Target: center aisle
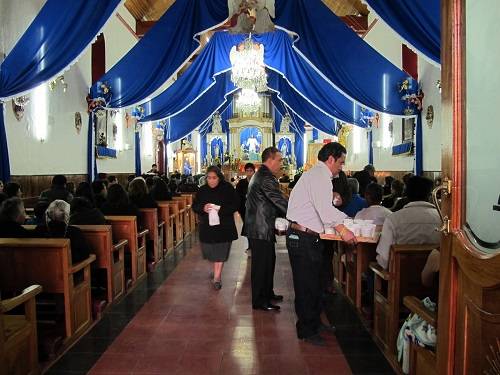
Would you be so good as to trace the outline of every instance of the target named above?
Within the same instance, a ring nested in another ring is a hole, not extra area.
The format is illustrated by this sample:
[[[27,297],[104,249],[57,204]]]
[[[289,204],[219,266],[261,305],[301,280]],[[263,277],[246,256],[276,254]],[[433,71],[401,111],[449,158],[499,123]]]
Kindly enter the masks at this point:
[[[298,340],[295,331],[294,297],[291,270],[283,238],[279,240],[277,247],[277,260],[275,280],[275,292],[284,295],[280,312],[254,311],[251,306],[250,273],[250,260],[245,253],[247,239],[241,238],[233,243],[229,260],[225,265],[222,278],[222,290],[215,291],[209,279],[210,264],[202,259],[199,241],[195,243],[192,249],[116,339],[92,368],[90,374],[228,374],[232,375],[243,374],[351,374],[351,370],[335,338],[326,335],[327,347],[316,347]]]

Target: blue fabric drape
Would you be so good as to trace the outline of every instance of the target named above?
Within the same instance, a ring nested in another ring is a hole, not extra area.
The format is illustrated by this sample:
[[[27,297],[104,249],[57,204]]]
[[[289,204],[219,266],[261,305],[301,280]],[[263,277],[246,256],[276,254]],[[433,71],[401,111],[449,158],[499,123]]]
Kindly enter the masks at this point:
[[[416,121],[415,136],[415,169],[414,171],[415,175],[422,175],[423,169],[423,137],[422,116],[421,111],[417,117]]]
[[[227,2],[208,0],[177,0],[172,5],[145,36],[116,64],[99,80],[110,87],[112,96],[106,107],[119,108],[133,106],[151,96],[172,76],[176,73],[183,63],[191,57],[200,44],[193,38],[197,35],[222,23],[228,18],[228,11]],[[91,96],[95,98],[99,97],[97,84],[91,87]]]
[[[0,66],[0,100],[4,100],[10,97],[18,96],[57,76],[75,61],[100,32],[106,22],[120,3],[120,0],[74,0],[70,1],[54,0],[48,0],[34,20]]]
[[[399,82],[407,78],[406,74],[391,63],[369,45],[347,26],[320,0],[277,0],[275,25],[297,33],[299,38],[294,45],[294,49],[319,71],[329,82],[350,98],[373,110],[398,115],[402,115],[404,107],[396,88]]]
[[[89,114],[88,124],[87,143],[87,178],[90,183],[95,180],[98,174],[96,157],[95,142],[95,127],[94,129],[95,123],[94,118],[95,114],[93,112]]]
[[[142,174],[141,159],[141,143],[140,130],[136,130],[135,133],[135,172],[136,176],[141,176]]]
[[[194,103],[186,109],[178,114],[169,118],[169,125],[165,137],[169,142],[173,142],[182,138],[198,127],[206,121],[229,100],[226,98],[237,89],[230,79],[230,73],[223,73],[217,77],[216,84],[211,87],[207,92]]]
[[[9,182],[10,178],[10,168],[8,148],[6,135],[4,123],[4,106],[2,102],[0,102],[0,180],[4,182],[4,183]]]
[[[319,133],[317,129],[315,128],[313,128],[312,135],[314,141],[319,139]]]
[[[377,15],[409,44],[434,62],[440,65],[441,31],[441,9],[440,0],[422,0],[418,1],[396,0],[367,0],[367,2]]]
[[[373,132],[372,130],[367,132],[368,144],[368,164],[374,165],[373,146]]]

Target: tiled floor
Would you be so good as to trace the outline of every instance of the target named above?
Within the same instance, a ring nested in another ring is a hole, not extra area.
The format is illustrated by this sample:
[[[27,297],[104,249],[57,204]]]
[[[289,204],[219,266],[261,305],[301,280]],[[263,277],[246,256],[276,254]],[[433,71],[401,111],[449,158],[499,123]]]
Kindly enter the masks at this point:
[[[282,241],[278,244],[275,291],[285,296],[280,313],[253,311],[251,307],[250,282],[250,263],[243,251],[246,246],[246,239],[240,239],[233,244],[232,252],[223,272],[223,287],[219,292],[213,289],[209,280],[209,264],[201,259],[198,240],[192,238],[176,249],[160,267],[118,305],[113,307],[97,325],[50,370],[49,374],[93,374],[261,374],[392,374],[390,368],[357,318],[353,309],[339,296],[327,303],[327,315],[338,327],[337,337],[327,337],[327,346],[320,348],[301,342],[296,338],[291,272],[287,254]]]

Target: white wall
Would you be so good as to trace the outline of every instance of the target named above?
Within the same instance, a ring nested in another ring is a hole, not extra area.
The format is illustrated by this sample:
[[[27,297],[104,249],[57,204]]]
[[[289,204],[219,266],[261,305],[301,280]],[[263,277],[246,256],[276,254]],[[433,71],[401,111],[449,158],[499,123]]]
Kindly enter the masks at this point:
[[[56,173],[77,174],[85,174],[87,170],[86,160],[87,154],[87,125],[88,121],[86,97],[91,81],[91,48],[89,47],[76,64],[63,74],[68,87],[66,94],[60,85],[53,91],[47,90],[47,105],[48,111],[46,119],[48,126],[46,139],[42,142],[35,137],[35,129],[40,123],[40,118],[34,112],[34,100],[25,109],[24,117],[20,122],[15,119],[10,100],[5,105],[5,121],[12,175],[51,175]],[[45,2],[40,0],[0,0],[0,52],[7,55],[42,7]],[[113,15],[104,29],[106,44],[106,64],[107,70],[119,60],[136,42],[135,38],[117,18]],[[117,159],[98,160],[98,168],[100,172],[127,173],[134,171],[133,129],[128,129],[124,124],[123,131],[123,144],[130,144],[130,150],[120,152]],[[75,128],[75,112],[81,112],[82,128],[79,135]],[[132,17],[123,6],[118,11],[133,26]]]

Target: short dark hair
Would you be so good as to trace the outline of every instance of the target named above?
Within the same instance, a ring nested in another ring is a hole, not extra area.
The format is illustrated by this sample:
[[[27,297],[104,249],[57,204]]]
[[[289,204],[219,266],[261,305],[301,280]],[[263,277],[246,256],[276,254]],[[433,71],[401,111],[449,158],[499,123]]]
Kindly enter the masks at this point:
[[[52,180],[52,185],[55,186],[62,186],[66,185],[67,181],[66,177],[63,175],[55,175]]]
[[[371,164],[369,164],[365,166],[364,169],[366,171],[375,172],[375,167]]]
[[[262,153],[262,161],[263,163],[267,161],[268,159],[273,158],[274,158],[275,155],[281,151],[277,148],[273,146],[266,148]]]
[[[383,187],[380,185],[376,183],[372,182],[373,183],[368,184],[366,188],[365,189],[365,198],[369,201],[376,204],[380,204],[383,198]]]
[[[343,154],[347,154],[347,150],[344,146],[337,142],[331,142],[326,144],[322,147],[318,153],[318,160],[324,162],[326,162],[331,155],[335,160],[339,159],[342,155]]]
[[[255,171],[255,165],[252,163],[246,163],[244,167],[244,170],[251,169],[254,171]]]
[[[207,176],[209,172],[215,173],[219,179],[219,183],[220,183],[226,180],[225,179],[224,175],[221,170],[218,166],[211,166],[207,168],[206,174]]]
[[[0,215],[4,218],[14,221],[23,213],[23,202],[20,198],[16,197],[12,197],[3,201],[0,207]]]
[[[428,178],[420,176],[414,176],[409,178],[406,187],[406,191],[407,197],[410,202],[421,201],[428,201],[433,188],[433,182]]]
[[[109,183],[113,183],[117,181],[117,180],[116,176],[112,175],[111,175],[109,176],[108,176],[107,180]]]
[[[8,198],[15,197],[17,196],[17,193],[21,188],[20,184],[14,182],[10,182],[4,185],[4,194],[6,194]]]
[[[101,180],[94,180],[91,185],[94,195],[99,195],[105,188],[105,183]]]
[[[151,165],[153,166],[151,167],[155,167],[156,166],[157,168],[157,164],[156,163]]]
[[[402,181],[398,180],[394,180],[391,184],[391,190],[394,190],[400,197],[403,193],[404,189],[404,184]]]

